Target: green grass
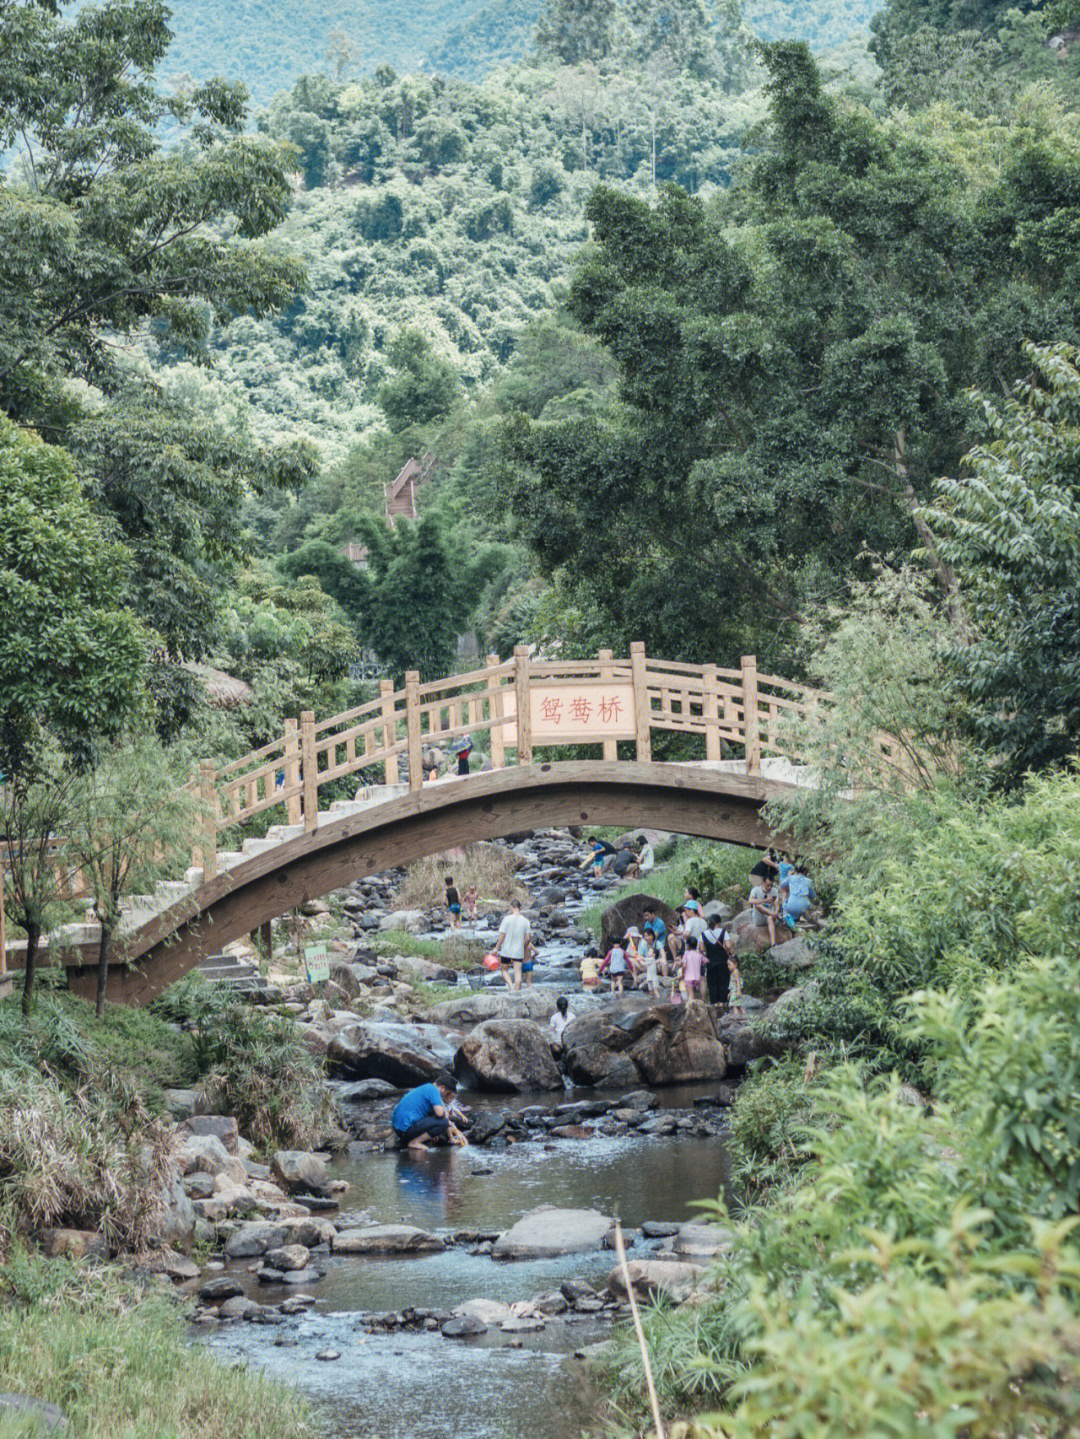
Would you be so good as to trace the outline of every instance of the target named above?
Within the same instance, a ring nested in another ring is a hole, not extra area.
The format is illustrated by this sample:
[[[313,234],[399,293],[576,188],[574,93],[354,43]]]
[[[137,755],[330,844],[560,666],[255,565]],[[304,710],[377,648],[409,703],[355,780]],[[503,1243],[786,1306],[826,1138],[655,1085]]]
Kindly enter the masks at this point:
[[[647,878],[632,881],[607,893],[603,900],[582,910],[581,923],[599,937],[603,912],[619,900],[633,894],[645,893],[676,908],[682,900],[684,890],[688,883],[699,889],[707,900],[718,898],[737,905],[749,892],[749,870],[756,861],[756,852],[743,846],[700,840],[679,842],[670,861],[657,867]]]
[[[10,1262],[0,1270],[0,1285],[7,1299],[0,1309],[0,1391],[28,1394],[60,1406],[80,1439],[274,1439],[309,1439],[315,1432],[305,1403],[292,1391],[253,1371],[228,1367],[209,1352],[187,1343],[182,1308],[166,1293],[139,1290],[118,1272],[88,1272],[59,1261],[47,1261],[15,1251]],[[0,1439],[21,1439],[38,1431],[24,1420],[0,1419]]]
[[[481,960],[485,951],[483,943],[469,936],[448,931],[445,939],[437,940],[420,938],[403,930],[385,930],[372,935],[366,942],[378,956],[392,958],[400,956],[426,959],[449,968],[467,969],[475,967]]]

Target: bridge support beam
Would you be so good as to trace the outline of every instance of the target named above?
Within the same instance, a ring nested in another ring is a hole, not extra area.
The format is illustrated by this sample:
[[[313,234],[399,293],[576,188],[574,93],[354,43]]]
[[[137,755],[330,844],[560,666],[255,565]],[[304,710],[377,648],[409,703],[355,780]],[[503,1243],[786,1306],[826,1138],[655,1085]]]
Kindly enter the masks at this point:
[[[206,885],[137,932],[142,951],[110,971],[108,993],[111,1000],[142,1006],[206,957],[292,908],[371,875],[460,845],[550,826],[644,826],[758,847],[788,839],[773,834],[760,815],[763,804],[791,788],[738,774],[707,772],[680,765],[587,761],[514,767],[423,789],[345,817],[251,859]],[[95,970],[88,958],[69,972],[69,987],[83,995],[92,994]]]

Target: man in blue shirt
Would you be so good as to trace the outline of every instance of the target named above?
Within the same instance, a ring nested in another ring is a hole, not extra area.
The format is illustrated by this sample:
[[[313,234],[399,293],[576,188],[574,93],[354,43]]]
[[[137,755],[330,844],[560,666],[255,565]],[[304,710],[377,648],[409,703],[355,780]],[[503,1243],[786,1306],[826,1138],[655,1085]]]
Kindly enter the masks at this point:
[[[437,1078],[436,1082],[418,1086],[407,1093],[396,1106],[391,1117],[392,1127],[403,1145],[414,1150],[427,1150],[430,1141],[464,1146],[468,1141],[450,1118],[449,1111],[452,1099],[456,1091],[456,1082],[450,1074],[443,1072]]]
[[[660,973],[665,979],[668,973],[667,927],[665,922],[656,913],[652,907],[644,909],[643,920],[644,924],[651,927],[654,941],[656,948]]]

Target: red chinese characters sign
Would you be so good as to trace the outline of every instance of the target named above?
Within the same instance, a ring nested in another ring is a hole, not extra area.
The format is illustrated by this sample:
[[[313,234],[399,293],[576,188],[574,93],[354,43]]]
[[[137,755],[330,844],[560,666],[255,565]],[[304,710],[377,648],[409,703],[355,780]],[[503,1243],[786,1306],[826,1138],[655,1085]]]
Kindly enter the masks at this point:
[[[588,681],[535,684],[530,689],[532,744],[567,744],[597,742],[607,739],[633,739],[635,735],[633,685],[622,681]],[[514,717],[514,692],[508,688],[505,698],[507,721],[504,727],[504,741],[510,745],[516,745],[516,725]]]

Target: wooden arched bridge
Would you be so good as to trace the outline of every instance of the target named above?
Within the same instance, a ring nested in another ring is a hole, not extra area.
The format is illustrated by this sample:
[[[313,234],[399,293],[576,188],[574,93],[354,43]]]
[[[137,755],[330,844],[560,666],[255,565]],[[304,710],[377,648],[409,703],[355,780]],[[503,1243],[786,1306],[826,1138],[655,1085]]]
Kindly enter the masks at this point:
[[[824,698],[817,691],[759,672],[754,657],[744,657],[738,670],[652,660],[639,643],[624,660],[602,651],[597,659],[536,662],[522,646],[508,662],[493,658],[476,671],[424,684],[411,672],[400,691],[384,680],[378,700],[318,722],[310,712],[287,722],[281,738],[220,768],[205,760],[194,783],[202,798],[200,843],[184,878],[158,884],[156,895],[139,897],[128,907],[109,984],[110,998],[142,1006],[210,954],[294,907],[373,873],[460,845],[550,825],[648,826],[747,845],[764,845],[771,837],[759,811],[799,782],[799,768],[784,752],[781,723],[785,715],[809,716]],[[70,987],[89,996],[96,982],[97,929],[87,924],[51,937],[53,961],[68,965]],[[432,781],[425,776],[425,752],[465,736],[491,757],[483,772]],[[654,762],[651,747],[656,730],[698,736],[703,758],[692,762]],[[283,820],[258,838],[243,838],[242,827],[257,815],[281,808]],[[551,757],[567,745],[590,746],[603,757],[565,760]]]

